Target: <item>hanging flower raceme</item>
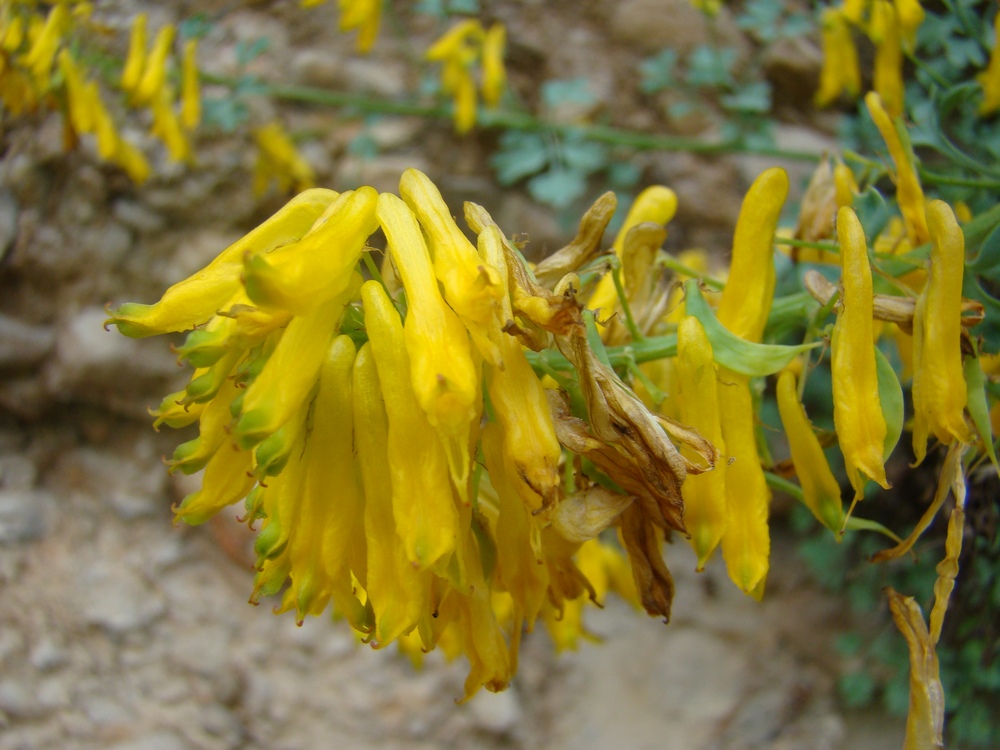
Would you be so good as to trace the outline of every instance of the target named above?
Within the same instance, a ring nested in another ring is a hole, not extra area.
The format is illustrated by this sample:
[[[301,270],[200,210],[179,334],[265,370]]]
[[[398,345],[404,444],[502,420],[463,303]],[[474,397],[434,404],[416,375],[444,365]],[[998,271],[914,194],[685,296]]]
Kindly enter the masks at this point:
[[[311,167],[298,151],[290,137],[279,122],[274,122],[255,130],[254,137],[257,147],[257,156],[254,168],[253,187],[255,195],[263,195],[272,181],[276,182],[279,192],[286,193],[292,190],[302,190],[311,187],[316,180]]]
[[[443,92],[452,98],[454,105],[453,116],[456,132],[467,133],[475,125],[478,91],[482,96],[485,104],[490,107],[497,107],[506,84],[506,74],[503,62],[506,32],[502,24],[495,24],[486,31],[478,20],[469,19],[461,22],[447,32],[428,49],[425,56],[429,61],[442,63],[441,82]]]
[[[400,180],[401,198],[365,187],[349,192],[308,189],[190,278],[174,285],[153,305],[124,304],[110,311],[109,321],[130,337],[189,330],[176,354],[195,368],[190,382],[153,411],[156,426],[198,425],[198,437],[179,446],[168,464],[171,471],[203,472],[202,486],[174,508],[178,521],[200,523],[242,498],[249,524],[259,524],[253,601],[284,591],[278,611],[294,611],[299,621],[330,606],[376,647],[404,641],[407,650],[441,647],[450,655],[465,654],[471,666],[465,693],[505,688],[516,668],[521,631],[541,620],[563,646],[585,635],[579,611],[586,600],[601,601],[610,588],[642,603],[649,612],[668,618],[674,585],[659,551],[667,530],[684,530],[681,488],[688,465],[651,413],[590,347],[582,307],[572,294],[572,272],[552,290],[536,284],[520,256],[481,206],[465,206],[479,249],[465,239],[430,179],[411,169]],[[544,389],[521,344],[531,326],[555,339],[579,383],[572,393]],[[402,295],[359,275],[369,237],[381,228]],[[624,552],[598,537],[619,526]],[[595,472],[619,489],[596,483]]]

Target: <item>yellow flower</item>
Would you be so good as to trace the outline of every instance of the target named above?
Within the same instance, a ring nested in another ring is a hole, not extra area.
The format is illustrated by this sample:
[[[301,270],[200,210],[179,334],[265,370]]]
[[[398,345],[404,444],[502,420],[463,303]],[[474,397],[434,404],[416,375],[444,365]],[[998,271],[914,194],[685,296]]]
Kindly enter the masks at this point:
[[[21,62],[34,76],[40,86],[47,81],[60,43],[69,26],[70,20],[68,9],[64,3],[58,3],[51,9],[42,28],[33,39],[31,46]]]
[[[235,297],[241,294],[240,276],[243,270],[244,256],[251,250],[266,252],[296,241],[306,234],[316,220],[337,196],[334,191],[313,188],[298,195],[266,221],[223,251],[203,269],[167,289],[160,300],[152,305],[127,303],[108,311],[110,316],[107,323],[116,325],[122,334],[133,337],[142,337],[191,329],[206,322]]]
[[[410,562],[401,543],[393,509],[393,489],[388,450],[388,419],[371,343],[364,344],[357,354],[353,374],[355,440],[358,468],[365,496],[364,534],[367,538],[367,592],[374,611],[376,648],[385,646],[411,630],[423,619],[427,629],[431,615],[431,573],[418,571]]]
[[[434,43],[425,55],[425,59],[442,64],[441,82],[444,93],[452,97],[454,104],[454,120],[456,132],[466,133],[475,125],[476,114],[477,88],[481,88],[484,101],[490,106],[497,106],[507,79],[502,60],[506,34],[502,24],[496,24],[486,33],[479,21],[468,19],[457,24]],[[477,86],[476,71],[477,64],[481,66],[482,86]]]
[[[254,136],[258,151],[254,171],[254,180],[253,187],[255,195],[260,196],[266,191],[271,181],[276,180],[280,193],[287,193],[290,189],[303,190],[313,186],[315,182],[315,176],[311,167],[296,149],[294,144],[279,122],[275,122],[254,131]]]
[[[366,53],[371,49],[377,36],[380,24],[382,0],[338,0],[341,13],[339,27],[341,31],[358,30],[357,47],[359,52]]]
[[[695,429],[717,449],[721,456],[727,454],[723,436],[715,365],[711,345],[698,319],[689,315],[679,324],[676,365],[679,384],[680,416],[682,422]],[[726,495],[726,464],[720,460],[713,469],[703,474],[688,476],[682,487],[685,524],[698,559],[698,569],[702,570],[715,549],[722,540],[727,528]]]
[[[787,437],[793,463],[801,486],[805,504],[817,519],[835,534],[837,541],[841,540],[841,533],[845,519],[839,484],[832,472],[821,445],[813,430],[796,390],[796,376],[786,369],[779,377],[777,388],[777,400],[782,424]]]
[[[901,31],[903,44],[907,51],[912,51],[915,44],[916,34],[925,17],[924,11],[919,0],[894,0],[895,8]]]
[[[151,106],[153,117],[153,124],[150,132],[164,143],[172,159],[178,162],[193,162],[193,155],[189,140],[184,132],[179,119],[174,109],[174,93],[170,85],[165,85],[156,92]]]
[[[890,117],[897,117],[903,115],[904,89],[902,74],[903,61],[901,28],[896,9],[889,0],[876,0],[873,8],[870,34],[876,44],[873,80],[874,89],[881,98]]]
[[[201,105],[199,75],[196,58],[197,54],[197,42],[194,38],[185,43],[181,75],[182,82],[181,97],[182,104],[181,121],[185,129],[192,130],[198,126],[201,118]]]
[[[842,294],[832,339],[832,364],[834,421],[848,476],[855,491],[855,501],[863,496],[866,476],[885,488],[889,487],[883,464],[883,449],[887,429],[880,402],[874,348],[873,296],[871,272],[863,229],[853,210],[845,207],[838,212],[837,227],[842,265]]]
[[[408,559],[421,571],[440,561],[445,564],[458,544],[459,520],[452,494],[447,454],[413,390],[410,364],[402,322],[391,302],[377,282],[367,282],[362,289],[366,327],[376,363],[388,417],[388,450],[393,492],[393,512],[398,533]]]
[[[905,222],[907,238],[913,247],[930,241],[925,214],[924,196],[914,164],[915,158],[910,149],[905,146],[893,119],[886,110],[878,93],[870,91],[865,98],[865,103],[874,122],[885,141],[896,170],[895,180],[897,191],[897,200]]]
[[[129,47],[120,83],[122,89],[130,94],[134,95],[137,90],[142,79],[145,66],[147,39],[147,17],[145,13],[139,13],[134,20],[130,35]]]
[[[386,235],[388,247],[406,291],[408,311],[404,328],[404,340],[410,363],[411,387],[418,402],[446,448],[452,480],[464,499],[467,495],[466,487],[470,463],[469,448],[470,429],[478,417],[479,386],[481,375],[473,363],[468,336],[457,315],[445,303],[438,290],[428,250],[414,215],[402,200],[388,193],[379,195],[377,213],[379,222]]]
[[[857,96],[860,90],[861,79],[856,49],[852,38],[845,11],[837,8],[825,8],[822,15],[823,66],[821,72],[820,87],[815,96],[815,102],[818,107],[823,107],[833,102],[845,92],[852,97]]]
[[[984,96],[979,108],[980,114],[984,115],[993,113],[1000,108],[1000,11],[994,16],[994,43],[987,67],[976,77],[983,90]]]
[[[971,435],[964,416],[967,392],[962,363],[961,340],[961,309],[964,266],[964,235],[949,206],[942,201],[936,199],[927,205],[927,216],[932,245],[928,281],[918,300],[913,327],[913,393],[914,411],[913,442],[914,452],[918,463],[923,460],[929,435],[933,435],[945,444],[957,440],[966,444],[971,441]]]
[[[133,90],[129,90],[134,104],[139,105],[151,104],[155,107],[162,99],[162,93],[166,86],[168,58],[172,47],[175,35],[175,29],[173,25],[167,25],[160,30],[154,43],[153,48],[142,67],[143,73],[136,86]],[[123,86],[125,81],[123,76]]]

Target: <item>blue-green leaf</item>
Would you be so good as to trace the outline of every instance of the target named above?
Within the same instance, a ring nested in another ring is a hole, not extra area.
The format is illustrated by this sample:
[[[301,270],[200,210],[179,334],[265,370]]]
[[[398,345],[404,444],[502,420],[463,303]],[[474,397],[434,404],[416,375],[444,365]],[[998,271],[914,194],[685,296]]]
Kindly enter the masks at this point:
[[[703,297],[697,280],[693,279],[685,282],[685,294],[686,314],[695,316],[701,323],[712,346],[715,360],[719,365],[738,373],[753,377],[764,376],[778,372],[790,363],[796,356],[820,345],[821,342],[792,346],[753,343],[733,334],[720,323],[711,308]]]
[[[902,388],[896,373],[885,354],[876,345],[875,350],[879,398],[887,429],[884,442],[883,455],[884,459],[888,459],[898,442],[902,433],[904,418],[904,405]]]

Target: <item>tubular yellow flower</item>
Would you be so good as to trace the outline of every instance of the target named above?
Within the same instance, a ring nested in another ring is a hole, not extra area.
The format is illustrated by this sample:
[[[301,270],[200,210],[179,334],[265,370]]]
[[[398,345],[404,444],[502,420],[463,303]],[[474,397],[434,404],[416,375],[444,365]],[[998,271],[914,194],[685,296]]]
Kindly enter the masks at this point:
[[[280,191],[286,194],[290,189],[301,190],[313,187],[315,177],[312,168],[299,153],[291,139],[277,121],[254,131],[254,137],[258,150],[254,171],[254,194],[260,196],[266,191],[271,180],[276,180]]]
[[[177,162],[193,162],[193,154],[190,143],[182,128],[174,107],[174,91],[170,86],[165,85],[155,93],[151,107],[153,114],[153,124],[150,132],[164,143],[172,159]]]
[[[975,77],[983,89],[984,96],[979,108],[979,113],[983,115],[990,114],[1000,109],[1000,11],[994,16],[994,44],[987,67]]]
[[[891,117],[897,117],[903,115],[904,91],[902,72],[903,56],[900,24],[896,9],[889,0],[875,0],[872,19],[873,35],[876,39],[876,48],[873,79],[874,90],[878,93]]]
[[[715,367],[711,345],[698,319],[687,315],[679,325],[676,363],[679,388],[681,421],[696,430],[716,448],[720,455],[726,455],[726,446],[723,438]],[[702,570],[727,531],[726,492],[726,465],[720,460],[712,470],[702,474],[688,476],[681,487],[684,503],[684,520],[698,560],[698,569]],[[685,448],[682,452],[690,455],[690,451]]]
[[[4,20],[2,30],[0,30],[0,49],[9,52],[14,52],[19,49],[24,40],[25,32],[23,20],[20,16],[14,15]]]
[[[778,220],[788,192],[788,176],[781,168],[771,168],[762,173],[753,183],[744,198],[734,234],[733,249],[729,279],[718,307],[718,320],[733,333],[749,341],[760,342],[770,310],[776,280],[773,258],[773,243]]]
[[[924,458],[928,436],[933,435],[945,444],[955,440],[965,443],[971,442],[971,435],[964,417],[967,395],[962,363],[961,343],[961,308],[964,265],[964,235],[949,206],[941,200],[934,200],[927,205],[927,217],[932,245],[928,281],[918,300],[913,328],[913,356],[914,374],[912,387],[914,408],[913,445],[918,464]]]
[[[816,106],[823,107],[833,102],[845,92],[852,97],[857,96],[860,91],[861,80],[857,54],[844,10],[836,8],[826,8],[822,15],[823,65],[820,78],[820,87],[815,96]]]
[[[371,49],[377,36],[380,24],[382,0],[339,0],[339,6],[341,14],[339,24],[340,31],[358,30],[357,48],[360,53],[367,53]]]
[[[903,143],[896,126],[884,107],[880,96],[875,92],[869,92],[865,98],[865,103],[874,122],[885,141],[896,170],[897,201],[903,215],[908,241],[915,247],[930,240],[926,222],[923,192],[914,165],[914,158],[912,153]]]
[[[373,188],[365,186],[353,191],[347,191],[331,202],[309,230],[297,241],[273,250],[263,247],[249,251],[244,257],[243,282],[251,301],[270,309],[282,309],[297,314],[306,314],[333,297],[342,293],[350,284],[367,239],[378,228],[375,213],[377,194]]]
[[[313,406],[311,427],[304,447],[302,485],[290,519],[289,548],[291,585],[294,592],[297,615],[300,622],[307,614],[320,615],[331,597],[336,611],[362,632],[371,629],[364,608],[353,592],[351,569],[363,575],[367,555],[364,531],[364,500],[353,456],[353,408],[352,377],[356,348],[348,336],[341,335],[335,338],[327,351],[319,373],[318,391]]]
[[[360,276],[355,275],[353,282],[340,294],[319,305],[315,310],[292,319],[263,369],[247,390],[243,398],[241,414],[233,434],[242,447],[251,448],[288,422],[292,415],[309,397],[330,343],[342,317],[346,306],[356,293],[361,281]]]
[[[145,67],[147,39],[147,17],[146,13],[139,13],[133,22],[131,31],[128,52],[120,83],[121,88],[128,93],[134,95],[138,89]]]
[[[49,76],[60,42],[68,27],[70,20],[69,12],[65,3],[58,3],[51,10],[40,32],[34,38],[31,46],[21,62],[25,68],[29,69],[37,81],[45,81]]]
[[[365,498],[364,532],[367,539],[367,592],[374,611],[376,648],[385,646],[413,629],[421,618],[429,619],[431,607],[430,596],[431,573],[417,571],[408,559],[399,539],[393,508],[393,492],[388,447],[388,420],[371,343],[365,343],[358,352],[353,371],[355,446],[359,471]]]
[[[902,36],[903,47],[908,51],[913,51],[917,32],[925,17],[924,11],[919,0],[893,0]]]
[[[494,364],[498,363],[499,353],[486,332],[498,314],[499,300],[503,293],[503,286],[499,275],[495,269],[481,260],[475,248],[457,225],[438,189],[424,173],[414,169],[407,169],[400,178],[400,195],[418,220],[426,235],[436,277],[443,287],[445,299],[468,330],[473,342],[483,358]]]
[[[521,481],[541,498],[543,507],[556,504],[560,498],[561,480],[559,470],[561,447],[557,439],[544,388],[532,369],[518,341],[513,336],[498,330],[502,368],[486,364],[486,384],[495,415],[503,428],[505,453],[516,469]],[[479,247],[484,260],[498,270],[502,280],[507,279],[507,266],[499,230],[493,226],[485,226],[479,236]],[[501,316],[504,321],[514,321],[509,296],[505,293],[501,299]]]
[[[197,64],[197,42],[194,38],[186,42],[184,52],[181,75],[182,82],[181,95],[182,106],[181,115],[181,122],[185,129],[194,130],[198,125],[201,119],[201,101],[199,75]]]
[[[502,24],[494,23],[486,33],[483,40],[482,59],[483,76],[482,89],[483,99],[487,106],[494,107],[499,105],[507,81],[503,60],[506,41],[506,29]]]
[[[369,281],[361,289],[366,325],[388,414],[388,450],[392,487],[392,504],[396,528],[407,557],[421,571],[440,561],[444,565],[455,550],[459,536],[459,519],[452,492],[446,452],[414,394],[403,326],[393,305],[377,282]]]
[[[720,413],[725,415],[722,426],[722,433],[731,463],[726,466],[726,512],[729,526],[722,540],[722,551],[731,580],[744,592],[758,600],[762,598],[769,566],[770,547],[768,517],[771,496],[761,464],[757,448],[754,407],[748,377],[720,369],[718,391]]]
[[[855,501],[863,496],[865,477],[872,479],[885,488],[889,487],[883,464],[883,449],[887,429],[880,402],[874,348],[873,294],[871,273],[863,228],[852,209],[845,207],[838,211],[837,227],[842,265],[842,294],[832,339],[832,364],[834,421],[848,476],[855,491]]]
[[[673,190],[661,185],[655,185],[647,188],[638,195],[631,207],[621,228],[617,234],[613,244],[615,254],[621,261],[624,251],[625,239],[630,229],[642,223],[649,222],[665,226],[673,219],[677,209],[677,197]],[[587,304],[588,309],[604,311],[601,317],[606,318],[614,311],[617,304],[617,293],[611,273],[607,273],[600,281],[591,296]]]
[[[137,105],[157,104],[166,85],[168,59],[175,36],[175,29],[173,25],[167,25],[160,30],[144,66],[142,76],[133,92],[133,102]]]
[[[95,123],[90,104],[90,99],[86,92],[82,73],[68,50],[62,49],[58,56],[58,63],[65,80],[70,123],[74,131],[79,134],[93,133]]]
[[[777,400],[781,419],[791,452],[791,456],[803,493],[805,504],[817,519],[835,534],[837,541],[840,541],[845,517],[839,484],[832,472],[823,450],[797,394],[795,374],[786,370],[779,377],[777,388]]]
[[[452,479],[464,499],[470,464],[469,436],[473,421],[478,417],[477,401],[480,375],[473,363],[468,336],[459,319],[440,297],[429,254],[415,216],[401,199],[384,192],[378,198],[377,216],[386,235],[389,251],[395,263],[407,295],[408,312],[404,329],[405,343],[410,362],[411,386],[418,402],[446,448]]]
[[[207,321],[233,298],[242,293],[240,279],[245,255],[249,251],[266,252],[299,240],[338,194],[325,189],[312,189],[299,194],[267,220],[222,252],[204,268],[168,289],[157,303],[150,305],[127,303],[109,311],[109,324],[117,325],[121,334],[136,338],[191,329]]]

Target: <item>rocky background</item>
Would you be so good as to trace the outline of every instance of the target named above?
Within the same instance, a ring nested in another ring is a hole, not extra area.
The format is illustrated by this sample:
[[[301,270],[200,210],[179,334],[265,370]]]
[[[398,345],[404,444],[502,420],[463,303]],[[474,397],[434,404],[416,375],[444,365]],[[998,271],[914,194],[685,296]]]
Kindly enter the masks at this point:
[[[185,380],[164,340],[130,340],[102,329],[106,301],[154,301],[166,286],[192,273],[281,204],[282,196],[253,197],[248,176],[254,158],[246,136],[200,135],[195,169],[170,164],[150,140],[156,176],[140,189],[95,158],[92,142],[65,154],[60,114],[3,124],[0,164],[0,749],[5,750],[112,748],[116,750],[517,747],[825,750],[900,748],[903,725],[878,714],[846,712],[836,701],[834,683],[843,666],[832,647],[837,635],[852,626],[847,605],[816,590],[778,527],[767,597],[760,605],[736,592],[718,566],[698,576],[687,544],[672,545],[667,556],[678,582],[674,621],[666,627],[615,601],[588,620],[596,642],[558,656],[543,632],[526,637],[519,674],[509,691],[456,705],[466,667],[431,654],[420,671],[392,649],[375,652],[357,644],[346,626],[320,617],[296,628],[293,618],[250,607],[249,533],[229,515],[201,528],[173,527],[169,505],[190,491],[190,477],[168,478],[161,461],[184,436],[152,432],[146,409]],[[550,113],[559,117],[609,117],[615,124],[687,134],[701,132],[704,121],[667,122],[668,95],[644,96],[638,91],[638,61],[668,46],[683,52],[708,38],[703,19],[683,0],[563,1],[482,2],[484,15],[508,24],[511,84],[524,102],[537,103],[542,80],[586,77],[601,103],[588,112]],[[138,9],[150,10],[152,29],[200,10],[218,16],[199,53],[206,72],[233,73],[238,44],[266,36],[270,46],[249,68],[267,80],[396,97],[420,85],[411,62],[435,35],[436,26],[397,1],[370,58],[356,56],[351,39],[337,33],[335,3],[306,11],[293,2],[168,2],[96,2],[109,26],[123,30]],[[527,232],[534,253],[556,248],[572,234],[519,190],[500,190],[486,162],[497,135],[486,132],[456,140],[447,122],[385,117],[367,128],[380,153],[367,161],[347,151],[363,125],[336,110],[279,105],[290,130],[314,134],[302,146],[322,185],[342,189],[363,183],[391,191],[404,168],[418,166],[436,180],[456,209],[468,198],[487,206],[507,232]],[[681,198],[669,241],[672,247],[706,246],[725,254],[742,194],[752,177],[775,161],[758,158],[709,159],[682,154],[647,154],[636,158],[645,181],[670,184]],[[820,57],[814,42],[779,42],[761,50],[724,11],[716,30],[743,55],[762,55],[776,94],[779,145],[818,153],[830,146],[834,120],[807,115]],[[251,121],[264,124],[278,106],[262,98],[251,103]],[[789,163],[799,190],[810,166]],[[141,140],[146,123],[132,116],[129,126]]]

